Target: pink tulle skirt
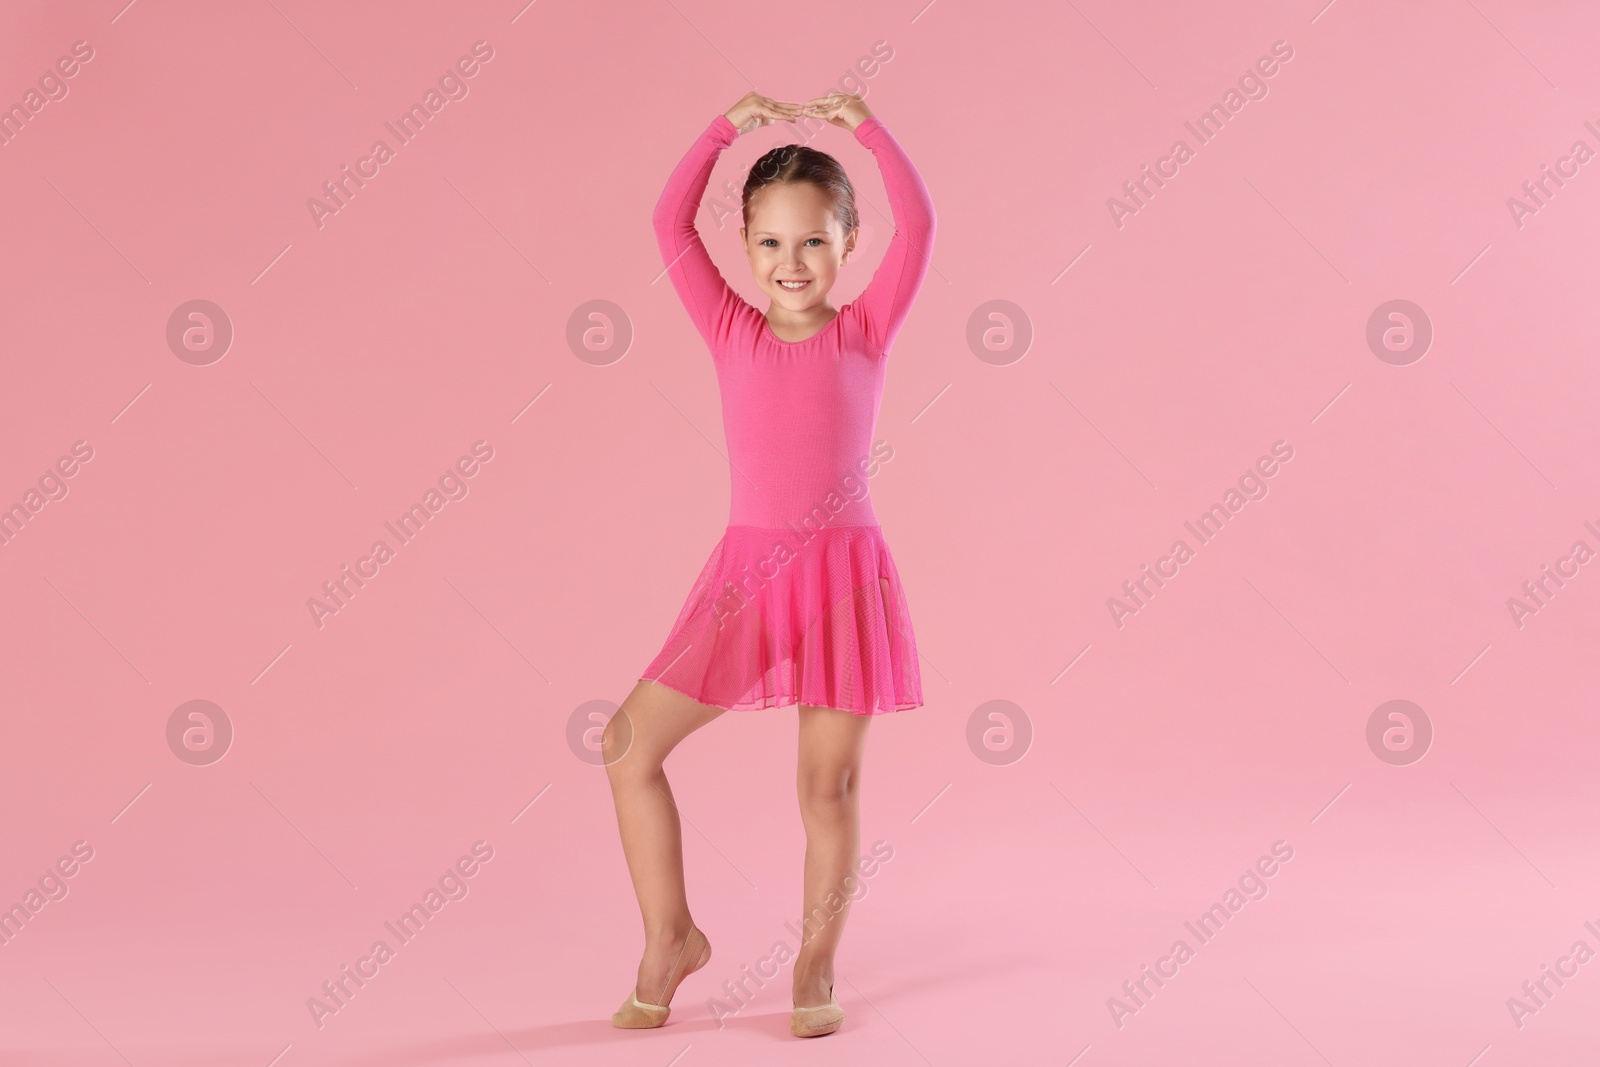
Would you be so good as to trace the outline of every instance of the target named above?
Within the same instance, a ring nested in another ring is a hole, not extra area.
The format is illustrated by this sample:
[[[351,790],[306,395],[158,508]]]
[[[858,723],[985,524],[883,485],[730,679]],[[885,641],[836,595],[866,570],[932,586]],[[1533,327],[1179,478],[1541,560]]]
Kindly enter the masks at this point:
[[[730,525],[712,551],[660,653],[641,675],[707,704],[734,710],[784,707],[798,703],[868,714],[905,710],[923,705],[919,664],[911,622],[899,576],[879,525],[838,525],[815,530]]]

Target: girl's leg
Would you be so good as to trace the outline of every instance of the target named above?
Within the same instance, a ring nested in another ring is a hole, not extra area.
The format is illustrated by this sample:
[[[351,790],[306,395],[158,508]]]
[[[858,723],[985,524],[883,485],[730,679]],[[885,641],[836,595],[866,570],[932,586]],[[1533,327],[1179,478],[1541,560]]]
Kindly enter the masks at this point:
[[[637,973],[636,996],[648,1004],[659,995],[693,925],[685,893],[679,816],[663,768],[664,759],[682,739],[726,710],[700,703],[683,694],[652,681],[640,680],[604,729],[602,750],[613,794],[622,843],[643,920],[646,946]]]
[[[799,748],[797,781],[800,809],[807,838],[803,894],[803,942],[796,959],[793,978],[793,1004],[801,1008],[828,1003],[835,956],[859,874],[856,868],[859,852],[859,784],[868,726],[873,716],[801,704],[799,708]]]

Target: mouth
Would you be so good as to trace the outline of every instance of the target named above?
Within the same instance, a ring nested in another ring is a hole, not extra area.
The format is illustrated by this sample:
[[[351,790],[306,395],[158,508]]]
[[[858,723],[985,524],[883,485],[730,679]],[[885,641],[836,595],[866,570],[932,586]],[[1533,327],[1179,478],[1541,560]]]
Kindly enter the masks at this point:
[[[795,292],[802,291],[812,283],[810,279],[795,281],[779,280],[777,284],[786,291]]]

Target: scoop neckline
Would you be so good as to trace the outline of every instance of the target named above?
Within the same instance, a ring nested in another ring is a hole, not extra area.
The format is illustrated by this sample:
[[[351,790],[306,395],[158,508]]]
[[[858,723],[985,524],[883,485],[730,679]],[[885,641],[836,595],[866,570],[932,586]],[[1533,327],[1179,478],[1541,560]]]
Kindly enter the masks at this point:
[[[837,309],[835,316],[819,330],[805,338],[792,341],[786,340],[776,335],[764,314],[757,310],[757,314],[761,316],[765,333],[771,340],[784,345],[802,345],[814,340],[830,329],[844,315],[844,308],[850,306],[846,304]]]

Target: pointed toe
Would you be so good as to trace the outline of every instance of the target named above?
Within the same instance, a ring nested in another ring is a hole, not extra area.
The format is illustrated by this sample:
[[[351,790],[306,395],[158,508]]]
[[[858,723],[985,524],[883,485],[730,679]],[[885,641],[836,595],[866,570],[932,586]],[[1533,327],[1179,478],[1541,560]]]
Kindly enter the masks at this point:
[[[677,961],[663,986],[660,997],[663,1003],[656,1004],[639,1001],[636,990],[632,990],[619,1009],[612,1015],[612,1025],[617,1028],[634,1029],[662,1027],[670,1013],[670,1001],[682,979],[705,966],[711,955],[709,942],[697,927],[692,927]]]

